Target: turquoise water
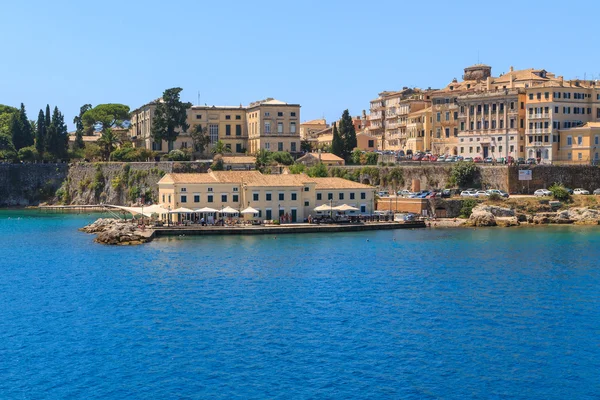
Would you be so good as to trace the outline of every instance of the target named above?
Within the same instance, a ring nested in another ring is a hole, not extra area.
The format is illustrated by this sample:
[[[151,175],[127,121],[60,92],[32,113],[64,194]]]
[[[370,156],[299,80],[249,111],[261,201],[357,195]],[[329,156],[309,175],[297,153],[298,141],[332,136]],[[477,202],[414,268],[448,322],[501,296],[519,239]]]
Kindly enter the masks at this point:
[[[93,236],[76,231],[95,216],[44,215],[33,212],[0,211],[0,226],[3,248],[0,259],[0,399],[276,398],[511,399],[597,399],[600,392],[600,228],[575,227],[391,231],[322,235],[298,235],[161,239],[140,247],[106,247],[93,243]]]

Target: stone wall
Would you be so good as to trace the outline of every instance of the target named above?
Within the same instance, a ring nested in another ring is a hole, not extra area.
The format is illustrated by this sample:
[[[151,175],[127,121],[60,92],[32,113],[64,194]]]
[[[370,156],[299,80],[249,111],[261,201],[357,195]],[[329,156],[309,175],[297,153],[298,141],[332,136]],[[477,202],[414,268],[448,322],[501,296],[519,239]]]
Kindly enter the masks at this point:
[[[55,193],[65,180],[68,173],[68,164],[0,164],[0,207],[8,207],[36,205],[53,197]]]
[[[509,168],[510,193],[532,193],[536,190],[542,188],[547,188],[555,183],[561,183],[566,187],[573,189],[578,188],[583,188],[591,192],[600,187],[600,168],[592,166],[548,166],[540,165],[528,167],[521,166],[520,169],[532,169],[532,181],[518,181],[518,175],[519,167],[515,166]]]

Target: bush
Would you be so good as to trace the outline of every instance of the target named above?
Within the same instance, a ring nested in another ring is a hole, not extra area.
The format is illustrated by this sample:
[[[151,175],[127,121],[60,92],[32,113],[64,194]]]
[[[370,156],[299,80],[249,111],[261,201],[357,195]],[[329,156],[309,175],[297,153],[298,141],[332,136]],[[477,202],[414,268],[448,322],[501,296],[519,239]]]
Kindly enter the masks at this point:
[[[99,145],[92,143],[90,143],[85,145],[84,154],[86,160],[90,160],[91,161],[96,159],[100,159],[102,156],[102,150]]]
[[[478,170],[474,163],[468,162],[459,161],[453,165],[450,178],[450,182],[451,184],[460,188],[468,186],[472,186]]]
[[[313,177],[327,177],[328,175],[327,167],[322,163],[319,163],[314,166],[309,168],[307,171],[308,176]]]
[[[116,150],[111,153],[110,158],[113,161],[125,161],[129,162],[142,161],[146,161],[153,158],[153,152],[149,150],[142,148],[135,148],[128,146],[122,147]]]
[[[464,199],[466,200],[462,200],[462,206],[460,212],[460,216],[466,218],[470,217],[473,208],[477,205],[477,201],[473,199]]]
[[[377,165],[378,158],[378,154],[373,152],[369,153],[366,153],[366,164],[371,165]]]
[[[38,157],[38,153],[35,147],[36,146],[28,146],[30,147],[25,147],[20,149],[18,152],[18,158],[22,161],[31,162],[35,161]]]
[[[214,171],[220,171],[224,170],[224,165],[223,161],[222,156],[218,154],[214,158],[210,168]]]
[[[553,193],[552,194],[555,199],[560,201],[567,202],[571,200],[571,197],[569,193],[565,188],[563,185],[557,184],[555,182],[555,184],[549,187],[548,190]]]
[[[289,170],[291,174],[299,174],[304,173],[306,169],[304,165],[302,164],[294,164],[290,166]]]
[[[68,151],[68,158],[71,160],[80,160],[85,158],[85,153],[84,149],[73,149]]]
[[[171,161],[188,161],[190,157],[186,155],[183,151],[179,150],[172,150],[172,151],[168,153],[168,160]]]
[[[496,193],[492,193],[492,194],[488,196],[488,200],[493,201],[499,201],[503,200],[502,196]]]
[[[271,159],[276,162],[283,165],[291,165],[295,162],[294,161],[290,153],[282,151],[276,151],[278,152],[273,152],[271,155]]]
[[[352,163],[357,165],[361,163],[361,155],[363,154],[361,150],[359,149],[355,149],[351,154],[351,159]]]

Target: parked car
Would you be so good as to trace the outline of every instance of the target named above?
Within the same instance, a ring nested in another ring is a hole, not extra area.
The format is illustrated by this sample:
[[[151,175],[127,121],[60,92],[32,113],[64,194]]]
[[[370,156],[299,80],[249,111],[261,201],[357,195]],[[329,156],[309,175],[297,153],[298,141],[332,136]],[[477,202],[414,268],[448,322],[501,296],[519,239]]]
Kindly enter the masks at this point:
[[[475,192],[476,197],[483,197],[481,198],[489,196],[489,194],[488,192],[483,190],[478,190],[480,191]]]
[[[439,162],[444,162],[446,158],[446,156],[444,155],[442,155],[438,157],[437,160]]]
[[[578,195],[589,195],[590,193],[590,192],[584,189],[580,188],[576,188],[575,190],[574,188],[573,194]]]
[[[595,189],[593,192],[594,195],[600,195],[600,187],[599,189]]]
[[[545,196],[551,196],[552,194],[553,193],[546,189],[539,189],[534,192],[534,196],[540,197]]]
[[[446,156],[445,162],[453,162],[455,161],[454,157],[450,156],[448,156],[447,158]]]
[[[430,161],[433,162],[437,161],[438,159],[439,158],[435,155],[430,155],[429,158]]]
[[[426,198],[432,193],[429,191],[424,191],[415,198]]]
[[[464,160],[466,162],[473,162],[473,158],[471,157],[465,157]]]
[[[408,197],[414,193],[408,190],[401,190],[397,192],[397,195],[400,196],[404,197]]]
[[[522,157],[520,157],[518,158],[516,163],[519,164],[525,164],[525,159]]]
[[[510,195],[506,192],[500,190],[494,189],[489,189],[491,190],[487,190],[488,195],[496,194],[504,198],[508,198],[509,196]]]
[[[378,194],[379,197],[389,197],[389,192],[386,190],[382,191],[379,191]]]
[[[449,189],[445,189],[441,191],[440,197],[445,198],[450,198],[452,194],[451,190]],[[599,190],[600,192],[600,189],[598,189]]]
[[[574,193],[573,189],[567,188],[565,187],[564,189],[571,195],[575,194]]]
[[[485,157],[484,163],[493,163],[494,161],[492,157],[487,157],[486,159]]]
[[[474,191],[465,190],[460,193],[461,198],[462,197],[477,197],[476,192]]]
[[[477,156],[473,158],[473,162],[478,163],[484,162],[483,161],[483,159],[481,157]]]
[[[536,159],[534,158],[529,158],[526,160],[526,164],[533,165],[537,164],[536,163]]]

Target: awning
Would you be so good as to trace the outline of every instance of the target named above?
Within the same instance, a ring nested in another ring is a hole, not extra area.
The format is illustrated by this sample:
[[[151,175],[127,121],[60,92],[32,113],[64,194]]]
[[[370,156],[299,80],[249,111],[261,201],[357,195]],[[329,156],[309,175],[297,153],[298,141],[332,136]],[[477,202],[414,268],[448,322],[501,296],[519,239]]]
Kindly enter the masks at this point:
[[[322,204],[324,205],[319,206],[314,209],[314,211],[320,212],[323,211],[332,211],[333,209],[332,207],[326,204]]]
[[[258,214],[259,212],[259,211],[251,207],[249,207],[241,211],[241,214]]]
[[[153,213],[160,214],[165,214],[169,213],[169,210],[161,205],[159,205],[155,204],[150,206],[144,207],[144,214],[147,211],[153,214]]]
[[[224,214],[238,214],[238,210],[231,208],[233,207],[228,206],[218,211],[219,213]]]
[[[359,209],[355,207],[347,205],[348,204],[344,204],[333,208],[333,210],[340,211],[359,211]]]
[[[195,210],[194,212],[199,213],[212,213],[219,212],[217,211],[219,210],[207,207],[206,207]]]
[[[182,207],[177,209],[168,212],[172,214],[189,213],[194,213],[194,211],[190,209]]]

